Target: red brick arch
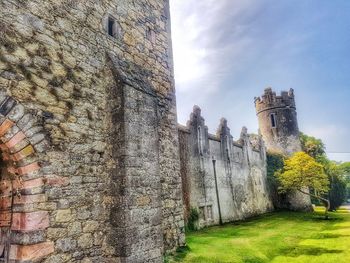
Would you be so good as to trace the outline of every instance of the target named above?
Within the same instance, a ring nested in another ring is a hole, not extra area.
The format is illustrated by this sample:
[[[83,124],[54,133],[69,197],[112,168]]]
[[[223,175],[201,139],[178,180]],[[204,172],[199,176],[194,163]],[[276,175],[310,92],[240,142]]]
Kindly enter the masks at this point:
[[[54,243],[45,239],[45,231],[49,226],[49,211],[45,211],[44,205],[47,200],[45,193],[45,186],[46,176],[40,164],[39,156],[47,149],[48,143],[42,126],[37,122],[35,117],[25,109],[25,107],[9,96],[2,90],[0,90],[0,145],[2,160],[0,187],[0,252],[4,262],[14,261],[19,262],[31,262],[54,252]],[[32,238],[35,234],[36,238]]]

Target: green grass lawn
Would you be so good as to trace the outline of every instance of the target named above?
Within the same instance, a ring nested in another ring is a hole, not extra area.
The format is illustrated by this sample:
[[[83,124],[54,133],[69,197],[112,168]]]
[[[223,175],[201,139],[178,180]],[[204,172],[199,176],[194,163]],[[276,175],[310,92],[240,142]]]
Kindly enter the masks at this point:
[[[307,263],[350,263],[350,214],[348,210],[344,209],[340,209],[336,212],[331,214],[331,220],[324,220],[320,210],[314,213],[277,212],[258,217],[247,221],[229,224],[219,227],[212,227],[196,232],[187,233],[187,243],[188,247],[179,251],[175,256],[166,258],[165,261],[171,263],[175,262],[208,263],[240,262],[249,263],[261,263],[265,262],[282,263],[306,262]]]

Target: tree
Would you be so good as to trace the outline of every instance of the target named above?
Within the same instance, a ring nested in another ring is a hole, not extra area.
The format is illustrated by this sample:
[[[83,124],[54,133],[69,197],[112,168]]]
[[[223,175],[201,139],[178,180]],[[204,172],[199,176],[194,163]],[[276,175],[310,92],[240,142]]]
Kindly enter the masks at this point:
[[[274,174],[279,170],[283,168],[284,164],[284,157],[282,154],[274,152],[267,152],[267,176],[271,178],[274,178]]]
[[[281,192],[292,191],[298,191],[302,193],[318,199],[324,203],[326,208],[325,213],[325,217],[328,218],[328,212],[330,208],[330,201],[322,196],[327,193],[329,189],[329,181],[327,175],[325,174],[323,166],[319,163],[311,156],[303,152],[297,152],[292,156],[284,161],[284,167],[279,171],[276,174],[280,184],[280,188],[279,188]],[[312,188],[312,192],[307,190]]]
[[[321,155],[323,156],[318,156],[317,161],[321,164],[322,164],[330,182],[330,189],[328,195],[328,196],[330,203],[330,210],[335,210],[346,201],[347,192],[345,178],[343,174],[343,170],[339,164],[335,162],[328,159],[326,155]]]
[[[345,181],[341,176],[337,175],[330,177],[330,189],[329,194],[330,206],[330,210],[335,210],[340,206],[346,201],[347,193],[347,185]]]
[[[337,163],[330,161],[328,163],[324,165],[325,170],[327,175],[328,175],[330,182],[329,201],[330,199],[330,210],[336,210],[339,206],[343,204],[346,199],[347,194],[346,183],[340,167]]]
[[[310,136],[307,135],[301,132],[300,133],[300,140],[302,148],[303,151],[312,157],[316,159],[319,157],[324,156],[325,156],[325,146],[321,139],[318,139],[314,137]]]
[[[339,166],[343,175],[344,180],[346,184],[347,192],[347,198],[350,199],[350,162],[347,162],[340,164],[340,166]]]
[[[325,146],[321,139],[317,139],[317,138],[300,133],[300,139],[303,151],[313,157],[319,163],[323,166],[328,177],[330,182],[330,188],[328,196],[330,203],[330,209],[334,210],[340,206],[345,200],[347,194],[346,177],[343,176],[341,171],[343,170],[338,164],[328,159],[328,158],[325,152]],[[345,171],[346,169],[350,175],[350,165],[346,168],[346,165],[344,165]],[[350,183],[349,185],[349,189],[348,193],[350,194]],[[350,176],[349,178],[349,183],[350,181]]]
[[[341,163],[340,166],[340,167],[345,175],[350,175],[350,162],[343,162],[345,163]]]

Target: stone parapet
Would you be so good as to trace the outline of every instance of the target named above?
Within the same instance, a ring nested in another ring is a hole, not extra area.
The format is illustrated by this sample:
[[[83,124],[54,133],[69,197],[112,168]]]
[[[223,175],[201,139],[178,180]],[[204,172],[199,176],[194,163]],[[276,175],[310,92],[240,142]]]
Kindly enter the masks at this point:
[[[282,91],[280,95],[276,95],[276,92],[272,92],[272,88],[269,88],[265,89],[264,94],[260,97],[256,97],[255,100],[255,105],[257,114],[267,110],[282,108],[296,108],[295,104],[295,100],[294,91],[295,90],[291,89],[287,92],[288,91]]]

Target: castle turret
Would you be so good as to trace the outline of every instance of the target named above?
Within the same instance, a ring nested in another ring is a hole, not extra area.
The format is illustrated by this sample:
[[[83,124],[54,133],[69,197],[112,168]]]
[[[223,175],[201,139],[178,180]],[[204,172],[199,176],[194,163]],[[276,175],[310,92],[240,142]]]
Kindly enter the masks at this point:
[[[271,88],[267,88],[262,96],[255,99],[255,105],[259,123],[260,132],[266,145],[268,151],[273,152],[280,153],[288,156],[294,153],[302,150],[300,141],[294,92],[292,88],[288,91],[282,91],[280,95],[276,95]],[[291,192],[284,196],[280,196],[279,200],[274,200],[274,203],[277,208],[287,208],[292,210],[307,211],[312,210],[310,197],[306,195],[296,192]]]
[[[262,96],[255,99],[255,105],[258,118],[260,131],[266,144],[268,150],[283,153],[289,155],[294,152],[301,151],[301,145],[299,139],[299,131],[297,119],[297,115],[295,103],[295,99],[293,89],[290,89],[289,92],[283,91],[279,97],[271,88],[267,88]]]

